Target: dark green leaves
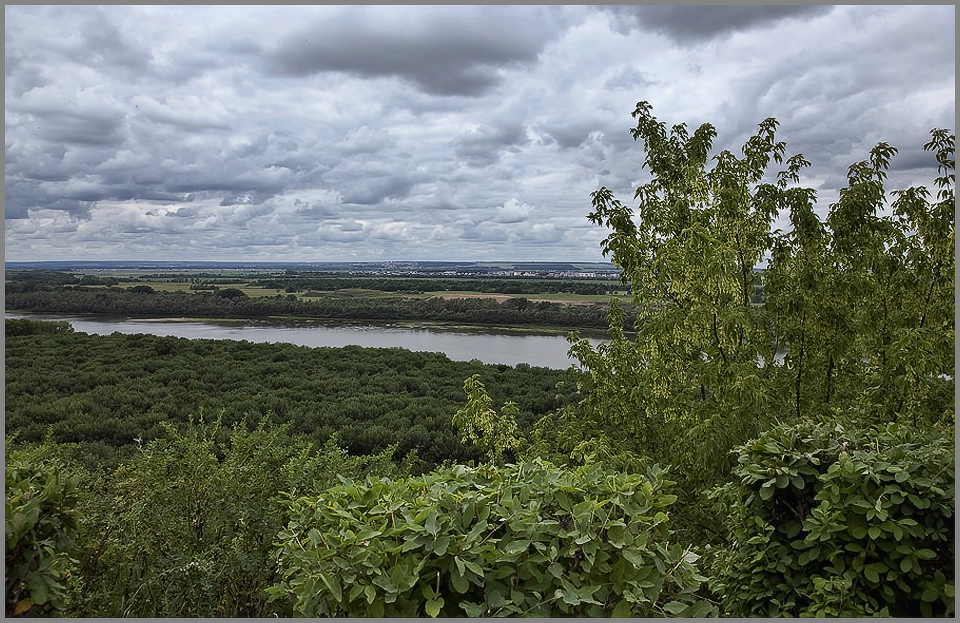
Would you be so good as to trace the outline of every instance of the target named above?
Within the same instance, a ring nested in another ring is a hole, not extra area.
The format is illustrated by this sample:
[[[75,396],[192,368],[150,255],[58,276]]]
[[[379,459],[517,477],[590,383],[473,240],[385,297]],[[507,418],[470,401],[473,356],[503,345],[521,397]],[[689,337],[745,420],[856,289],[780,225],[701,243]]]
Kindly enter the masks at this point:
[[[292,523],[278,535],[281,582],[270,591],[291,600],[298,615],[368,616],[376,605],[389,617],[424,612],[429,616],[608,616],[612,614],[642,616],[660,612],[662,602],[679,613],[695,602],[692,594],[704,579],[696,569],[697,556],[692,550],[669,544],[668,516],[662,511],[676,499],[665,493],[658,469],[645,477],[608,471],[594,464],[570,472],[538,460],[517,465],[444,468],[420,478],[368,481],[335,487],[318,498],[301,498],[291,504]],[[373,508],[393,504],[392,519],[384,524]],[[475,508],[471,521],[464,521],[464,508]],[[361,535],[368,538],[360,548],[354,545]]]
[[[950,616],[953,612],[953,578],[954,452],[952,439],[892,424],[880,430],[848,431],[838,425],[807,423],[776,427],[741,449],[735,474],[738,480],[724,487],[719,495],[729,510],[728,522],[735,544],[720,555],[714,587],[723,596],[724,612],[730,615],[770,615],[763,604],[777,604],[777,614],[795,616]],[[770,475],[789,472],[803,476],[803,486],[772,487]]]

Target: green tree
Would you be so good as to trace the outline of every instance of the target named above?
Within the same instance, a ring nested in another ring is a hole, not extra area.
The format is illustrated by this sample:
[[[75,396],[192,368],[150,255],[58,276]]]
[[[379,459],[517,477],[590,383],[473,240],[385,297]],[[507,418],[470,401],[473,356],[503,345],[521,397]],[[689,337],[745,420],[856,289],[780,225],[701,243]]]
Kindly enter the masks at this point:
[[[492,463],[502,463],[505,454],[515,454],[522,444],[522,438],[517,426],[516,417],[520,413],[516,403],[510,401],[504,404],[499,414],[491,408],[492,401],[487,392],[484,385],[479,379],[479,374],[475,374],[464,381],[464,390],[467,395],[467,402],[464,408],[457,411],[453,418],[453,422],[461,432],[461,442],[466,443],[471,442],[483,451]]]
[[[683,124],[668,128],[651,114],[651,105],[640,101],[633,114],[638,124],[631,132],[644,146],[651,180],[636,189],[637,210],[625,206],[606,187],[594,192],[591,221],[612,230],[601,246],[631,289],[637,313],[634,338],[623,331],[624,313],[614,304],[609,313],[611,342],[594,348],[585,340],[574,341],[571,350],[587,373],[581,417],[616,445],[654,461],[677,465],[684,490],[722,481],[733,465],[729,450],[778,422],[809,417],[836,417],[837,412],[862,423],[907,419],[925,425],[952,420],[954,305],[954,217],[953,134],[935,129],[925,149],[934,152],[939,168],[936,202],[924,187],[897,192],[889,215],[883,215],[887,194],[882,183],[895,149],[881,142],[870,154],[870,160],[851,166],[846,187],[824,221],[817,215],[815,190],[801,186],[801,171],[811,164],[800,155],[786,157],[786,144],[776,139],[777,120],[765,119],[737,156],[725,150],[710,158],[715,129],[706,123],[691,135]],[[785,211],[792,227],[785,233],[774,229],[775,218]],[[763,287],[764,301],[754,304],[757,287]]]

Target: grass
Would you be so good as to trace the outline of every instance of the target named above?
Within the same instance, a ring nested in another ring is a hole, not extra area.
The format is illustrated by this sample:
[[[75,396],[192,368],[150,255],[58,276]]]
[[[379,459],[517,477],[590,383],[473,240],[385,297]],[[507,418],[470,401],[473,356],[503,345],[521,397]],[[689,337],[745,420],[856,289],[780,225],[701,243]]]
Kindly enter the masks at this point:
[[[428,298],[447,295],[463,295],[489,297],[523,298],[561,303],[608,303],[611,295],[588,295],[564,293],[548,293],[508,294],[461,290],[414,292],[390,292],[361,288],[349,288],[332,291],[312,291],[296,293],[297,297],[306,300],[315,300],[327,298],[340,299],[375,298]],[[211,292],[211,290],[191,290],[191,283],[166,281],[134,281],[122,280],[117,287],[128,288],[140,285],[145,285],[162,292],[186,292],[190,293]],[[285,290],[238,284],[216,284],[221,289],[238,289],[250,297],[270,297],[289,294]],[[629,303],[630,296],[616,295],[622,302]]]

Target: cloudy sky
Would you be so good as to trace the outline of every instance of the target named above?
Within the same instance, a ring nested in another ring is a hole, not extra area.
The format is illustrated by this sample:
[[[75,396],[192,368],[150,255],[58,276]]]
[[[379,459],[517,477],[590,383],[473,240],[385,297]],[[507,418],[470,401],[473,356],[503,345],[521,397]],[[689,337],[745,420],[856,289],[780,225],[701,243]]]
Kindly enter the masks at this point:
[[[881,139],[899,148],[891,185],[932,184],[931,158],[920,150],[932,127],[955,129],[955,8],[951,6],[736,7],[590,6],[370,7],[5,6],[5,256],[7,260],[98,259],[319,261],[330,260],[601,260],[598,241],[606,234],[586,221],[591,193],[603,184],[627,200],[644,177],[642,148],[630,136],[632,109],[644,99],[667,125],[713,123],[720,132],[714,147],[736,152],[762,119],[772,116],[780,120],[780,139],[814,163],[804,183],[817,188],[824,210],[843,183],[846,169]]]

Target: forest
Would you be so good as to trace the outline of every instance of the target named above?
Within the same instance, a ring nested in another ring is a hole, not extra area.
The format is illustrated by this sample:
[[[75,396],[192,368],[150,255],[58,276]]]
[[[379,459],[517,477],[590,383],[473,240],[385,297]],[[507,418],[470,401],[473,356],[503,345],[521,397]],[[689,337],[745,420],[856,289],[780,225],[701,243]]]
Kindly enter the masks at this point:
[[[462,380],[475,374],[481,375],[498,403],[513,399],[519,407],[517,421],[526,429],[542,416],[574,400],[577,384],[562,371],[521,365],[516,367],[452,361],[440,353],[419,353],[397,348],[311,348],[285,344],[264,344],[227,340],[201,340],[140,334],[99,336],[71,332],[69,324],[10,318],[6,322],[6,431],[22,442],[94,443],[116,448],[133,445],[135,437],[148,442],[162,435],[161,422],[183,423],[200,411],[213,416],[223,411],[222,424],[232,426],[243,419],[288,425],[290,433],[320,445],[336,433],[340,445],[353,455],[376,454],[394,445],[401,457],[413,452],[432,466],[447,459],[463,462],[480,458],[475,449],[460,442],[450,416],[463,401]],[[37,329],[49,324],[60,325],[60,331]]]
[[[23,287],[8,284],[5,299],[7,309],[40,312],[71,313],[91,313],[167,317],[256,318],[278,316],[383,321],[425,321],[505,327],[549,327],[563,329],[604,329],[607,325],[606,305],[570,305],[548,302],[532,302],[522,297],[499,302],[493,299],[389,298],[328,298],[304,300],[293,294],[270,297],[250,297],[234,287],[210,292],[200,291],[194,293],[153,291],[149,286],[134,286],[130,288],[89,288],[71,285],[17,292]]]
[[[740,151],[711,154],[716,133],[712,125],[668,127],[641,101],[633,113],[650,180],[636,190],[637,208],[628,207],[606,187],[593,192],[589,220],[609,232],[601,249],[620,270],[633,299],[629,311],[614,301],[604,310],[610,341],[597,345],[570,335],[576,366],[567,371],[450,362],[443,357],[393,350],[325,349],[138,336],[75,334],[66,323],[7,320],[6,611],[9,616],[378,616],[705,617],[714,616],[951,617],[955,615],[955,136],[933,129],[924,150],[938,171],[931,187],[885,188],[895,148],[882,142],[846,171],[846,186],[821,217],[815,191],[800,183],[808,162],[777,139],[777,120],[765,119]],[[70,290],[59,286],[6,295],[22,309],[179,315],[192,304],[215,315],[257,304],[239,296]],[[778,214],[790,219],[789,231],[774,228]],[[301,304],[281,296],[265,306]]]

